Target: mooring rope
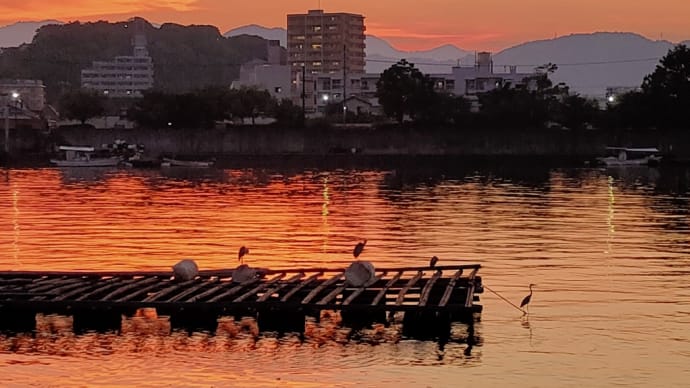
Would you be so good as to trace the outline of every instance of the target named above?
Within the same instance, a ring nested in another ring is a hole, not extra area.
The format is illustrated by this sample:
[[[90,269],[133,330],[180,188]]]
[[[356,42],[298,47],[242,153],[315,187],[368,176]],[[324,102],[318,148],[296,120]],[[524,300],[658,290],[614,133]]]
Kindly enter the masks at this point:
[[[483,284],[483,287],[487,289],[498,296],[500,298],[508,303],[512,306],[519,310],[524,314],[527,314],[527,312],[523,309],[519,307],[501,295],[497,292],[488,287],[486,284]]]

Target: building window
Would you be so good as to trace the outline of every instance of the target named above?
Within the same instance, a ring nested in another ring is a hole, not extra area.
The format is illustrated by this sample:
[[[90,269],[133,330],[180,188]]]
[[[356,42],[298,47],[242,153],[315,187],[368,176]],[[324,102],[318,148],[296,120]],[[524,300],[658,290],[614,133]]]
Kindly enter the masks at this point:
[[[311,46],[312,49],[318,50],[322,49],[322,45],[319,43],[313,43]]]

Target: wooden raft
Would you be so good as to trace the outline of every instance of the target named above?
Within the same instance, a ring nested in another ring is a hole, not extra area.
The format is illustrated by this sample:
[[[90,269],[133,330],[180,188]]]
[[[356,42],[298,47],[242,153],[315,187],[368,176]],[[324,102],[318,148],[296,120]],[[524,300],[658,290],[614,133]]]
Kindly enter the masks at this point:
[[[232,271],[202,271],[195,279],[181,282],[171,278],[171,272],[102,272],[96,273],[74,272],[0,272],[0,308],[17,309],[39,313],[66,313],[85,310],[130,313],[138,308],[153,307],[161,313],[202,312],[221,314],[239,310],[250,311],[296,311],[334,310],[370,313],[398,311],[437,312],[453,314],[481,313],[482,306],[475,303],[482,290],[481,279],[477,274],[480,264],[427,267],[416,267],[377,269],[375,281],[367,287],[352,287],[346,284],[343,269],[316,269],[265,270],[262,277],[237,284],[232,281]]]

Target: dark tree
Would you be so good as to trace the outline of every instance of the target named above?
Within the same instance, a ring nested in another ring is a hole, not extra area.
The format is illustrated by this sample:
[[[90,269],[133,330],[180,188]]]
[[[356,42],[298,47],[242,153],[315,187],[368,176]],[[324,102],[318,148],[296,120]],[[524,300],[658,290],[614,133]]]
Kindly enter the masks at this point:
[[[545,100],[543,94],[523,88],[513,88],[508,85],[504,86],[483,94],[479,96],[480,108],[480,117],[485,125],[494,128],[519,129],[527,129],[542,128],[548,119],[549,106],[548,101]]]
[[[59,102],[59,106],[61,115],[66,118],[79,120],[83,125],[88,119],[103,115],[105,111],[104,97],[96,91],[85,89],[77,89],[69,92],[61,96]]]
[[[690,127],[690,114],[686,111],[690,105],[690,49],[684,45],[679,45],[670,50],[666,56],[661,59],[654,72],[646,76],[642,85],[643,92],[646,96],[646,102],[653,106],[657,125],[661,127]]]
[[[377,90],[376,94],[385,114],[396,119],[401,124],[406,114],[414,118],[427,108],[431,102],[430,100],[434,94],[433,84],[429,77],[421,73],[414,65],[405,60],[401,60],[384,71],[377,83]]]
[[[231,96],[231,110],[232,115],[241,119],[247,118],[251,118],[253,126],[255,123],[255,118],[270,111],[273,101],[273,99],[268,91],[264,90],[259,90],[255,88],[249,88],[243,87],[240,89],[232,91]]]
[[[286,98],[274,103],[271,108],[272,115],[276,120],[278,124],[290,127],[295,127],[301,125],[303,116],[301,107],[295,106],[291,100]]]

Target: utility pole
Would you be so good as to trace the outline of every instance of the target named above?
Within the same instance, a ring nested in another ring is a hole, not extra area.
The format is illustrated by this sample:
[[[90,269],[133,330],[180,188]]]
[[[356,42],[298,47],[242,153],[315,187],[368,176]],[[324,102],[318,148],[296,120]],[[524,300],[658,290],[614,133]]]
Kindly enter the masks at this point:
[[[305,111],[306,107],[306,75],[306,67],[304,64],[302,67],[302,90],[301,94],[302,104],[302,121],[303,127],[306,123],[306,115]]]
[[[347,92],[347,44],[344,44],[343,47],[343,124],[347,123],[346,122],[347,116],[347,108],[346,104]],[[347,40],[347,34],[346,37]]]
[[[9,154],[9,104],[6,103],[4,107],[4,118],[5,120],[4,125],[4,148],[5,154]]]

